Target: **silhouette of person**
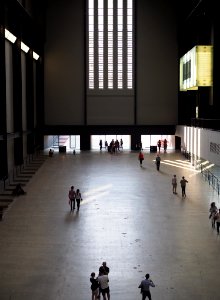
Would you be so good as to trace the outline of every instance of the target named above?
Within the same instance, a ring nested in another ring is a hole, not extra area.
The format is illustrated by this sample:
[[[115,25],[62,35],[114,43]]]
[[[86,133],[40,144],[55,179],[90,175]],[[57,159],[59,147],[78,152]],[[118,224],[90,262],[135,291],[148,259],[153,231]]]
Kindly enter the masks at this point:
[[[75,197],[77,205],[77,209],[78,211],[80,207],[80,203],[82,199],[81,194],[79,189],[77,189],[76,192]]]
[[[75,208],[75,201],[76,193],[74,189],[74,186],[71,186],[71,187],[68,194],[69,198],[70,209],[72,212]]]
[[[185,193],[186,187],[186,183],[187,183],[189,182],[185,179],[184,175],[180,181],[182,192],[182,197],[186,197],[186,191]]]
[[[141,168],[142,167],[142,163],[144,159],[144,155],[142,151],[140,151],[138,157],[140,164]]]
[[[156,158],[156,165],[158,172],[160,168],[161,157],[160,159],[159,153]]]
[[[141,281],[140,286],[139,284],[139,288],[141,288],[142,300],[145,300],[147,296],[149,300],[153,299],[151,298],[150,287],[155,287],[155,285],[151,279],[150,280],[150,276],[151,275],[147,274],[145,275],[145,279]]]

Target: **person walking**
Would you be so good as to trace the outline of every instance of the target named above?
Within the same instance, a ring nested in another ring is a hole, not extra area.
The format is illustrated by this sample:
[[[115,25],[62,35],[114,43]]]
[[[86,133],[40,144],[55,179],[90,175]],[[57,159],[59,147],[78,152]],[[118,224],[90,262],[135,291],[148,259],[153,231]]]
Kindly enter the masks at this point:
[[[210,208],[209,210],[210,214],[209,215],[209,219],[211,219],[212,228],[215,228],[215,224],[217,216],[218,210],[216,206],[215,202],[213,202],[210,204]]]
[[[166,153],[167,149],[167,146],[168,142],[165,138],[163,142],[164,149],[164,153]]]
[[[102,142],[101,138],[99,142],[100,150],[102,150]]]
[[[142,163],[144,159],[144,155],[142,151],[140,151],[138,157],[140,164],[141,168],[142,167]]]
[[[182,191],[182,197],[186,197],[186,191],[185,193],[186,187],[186,183],[187,183],[189,182],[185,179],[184,175],[180,181],[180,183]]]
[[[75,197],[77,205],[77,209],[78,211],[80,207],[80,203],[82,199],[81,194],[79,189],[77,189],[76,192]]]
[[[150,289],[150,287],[155,287],[155,285],[151,279],[150,280],[150,276],[151,275],[147,274],[145,275],[145,279],[141,281],[141,282],[138,288],[141,288],[142,300],[145,300],[147,296],[149,300],[151,300],[152,299]]]
[[[161,144],[161,140],[158,140],[157,144],[159,153],[160,153]]]
[[[100,285],[101,293],[103,297],[103,300],[107,300],[106,299],[110,300],[110,295],[109,282],[108,273],[107,275],[103,267],[102,266],[99,270],[100,273],[98,277],[98,281]],[[107,295],[107,299],[106,297]]]
[[[124,140],[120,139],[120,148],[123,149],[123,141]]]
[[[220,221],[220,209],[219,209],[217,214],[215,216],[215,220],[217,228],[217,234],[219,235]]]
[[[74,189],[74,185],[73,187],[72,185],[69,191],[69,195],[68,193],[69,199],[70,209],[72,212],[75,208],[75,199],[76,193]]]
[[[173,194],[177,194],[176,190],[177,188],[177,179],[176,175],[173,175],[172,182]]]
[[[92,296],[92,300],[96,300],[98,299],[99,287],[99,283],[97,278],[95,278],[95,274],[93,271],[91,274],[90,280],[91,284]]]
[[[159,154],[157,154],[156,161],[156,165],[158,172],[160,168],[160,166],[161,159],[159,155]]]

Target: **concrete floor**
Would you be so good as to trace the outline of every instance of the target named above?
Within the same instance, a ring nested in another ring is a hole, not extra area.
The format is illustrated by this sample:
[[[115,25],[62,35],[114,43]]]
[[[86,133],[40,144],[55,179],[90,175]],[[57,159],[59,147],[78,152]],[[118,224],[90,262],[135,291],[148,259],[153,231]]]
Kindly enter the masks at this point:
[[[220,238],[212,228],[208,216],[209,205],[213,200],[220,208],[219,197],[204,180],[200,173],[196,173],[180,153],[162,153],[161,171],[157,171],[154,163],[155,153],[146,153],[142,169],[137,159],[138,152],[124,152],[114,156],[104,152],[93,152],[87,151],[75,155],[55,153],[53,158],[48,158],[25,187],[27,194],[16,199],[11,206],[0,225],[0,300],[84,300],[91,299],[91,294],[89,278],[92,271],[97,272],[102,261],[106,261],[110,269],[110,287],[112,300],[142,300],[138,286],[146,273],[150,273],[156,287],[151,289],[152,299],[175,300],[220,300],[219,286],[220,254]],[[71,185],[81,189],[83,199],[79,213],[70,213],[67,194]],[[189,180],[186,190],[187,197],[182,199],[179,184],[177,196],[172,193],[171,180],[173,174],[177,174],[178,183],[183,175]]]

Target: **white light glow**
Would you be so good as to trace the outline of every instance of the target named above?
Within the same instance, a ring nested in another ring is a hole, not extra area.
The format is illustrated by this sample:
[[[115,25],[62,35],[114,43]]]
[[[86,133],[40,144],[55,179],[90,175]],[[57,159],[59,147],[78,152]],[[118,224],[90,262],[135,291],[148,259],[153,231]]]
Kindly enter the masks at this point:
[[[10,42],[15,43],[15,42],[17,38],[17,37],[12,34],[11,32],[6,29],[5,30],[5,38],[9,40]]]
[[[39,55],[33,51],[33,57],[36,61],[37,59],[38,61]]]
[[[212,61],[213,51],[213,46],[205,45],[200,45],[194,47],[183,56],[180,60],[180,71],[179,75],[180,83],[179,81],[180,87],[180,91],[193,90],[197,90],[199,86],[212,86],[213,82],[213,65]]]
[[[22,42],[21,43],[21,50],[25,52],[26,54],[28,52],[30,48],[25,44]]]

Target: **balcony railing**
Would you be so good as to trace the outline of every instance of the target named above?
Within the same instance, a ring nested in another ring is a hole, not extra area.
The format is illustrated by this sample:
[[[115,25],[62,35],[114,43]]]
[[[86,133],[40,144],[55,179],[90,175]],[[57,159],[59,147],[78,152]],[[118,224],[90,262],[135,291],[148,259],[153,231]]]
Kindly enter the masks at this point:
[[[209,185],[213,187],[213,190],[214,188],[217,192],[219,196],[220,181],[211,171],[201,167],[201,172],[206,181],[208,181]]]

